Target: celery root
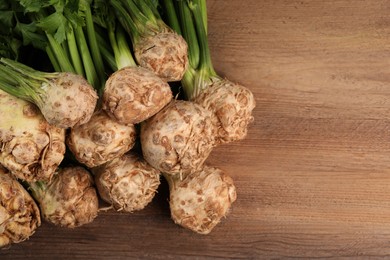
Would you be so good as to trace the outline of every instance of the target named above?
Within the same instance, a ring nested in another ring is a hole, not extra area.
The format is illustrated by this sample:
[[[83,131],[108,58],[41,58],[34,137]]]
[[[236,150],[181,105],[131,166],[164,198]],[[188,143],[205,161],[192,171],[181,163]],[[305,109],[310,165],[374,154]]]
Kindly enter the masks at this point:
[[[155,35],[143,38],[135,45],[135,57],[140,66],[150,69],[160,77],[166,81],[177,81],[182,78],[188,65],[187,50],[187,45],[184,39],[180,36],[172,31],[167,29],[166,32],[162,32]]]
[[[32,197],[18,181],[8,172],[0,166],[0,248],[11,244],[12,243],[19,243],[29,238],[41,224],[40,212],[38,207]]]
[[[141,124],[141,141],[143,154],[146,161],[158,170],[167,174],[187,174],[200,168],[214,147],[216,130],[211,121],[211,112],[203,108],[199,105],[188,101],[174,100],[154,116]]]
[[[103,109],[107,111],[107,113],[119,122],[123,124],[134,124],[142,122],[158,112],[167,104],[172,100],[172,93],[169,85],[150,71],[141,67],[126,67],[117,71],[110,76],[106,83],[103,96]]]
[[[0,163],[14,174],[17,178],[28,181],[32,181],[43,180],[47,181],[51,179],[56,169],[63,159],[65,152],[65,130],[51,125],[47,122],[37,107],[31,103],[15,97],[1,90],[0,92]]]
[[[95,167],[115,158],[120,156],[130,150],[134,145],[136,137],[136,131],[134,125],[130,124],[127,125],[121,124],[112,119],[102,110],[101,110],[92,116],[90,121],[85,124],[78,126],[72,128],[66,140],[68,146],[78,161],[90,167]]]
[[[81,167],[67,167],[59,169],[50,182],[39,182],[29,183],[29,188],[31,189],[33,197],[37,200],[41,211],[42,217],[47,221],[55,225],[71,228],[77,227],[92,222],[96,217],[98,213],[98,199],[92,176],[87,170]]]
[[[204,234],[209,234],[212,230],[228,212],[232,204],[236,199],[236,189],[234,185],[233,180],[220,169],[213,167],[205,166],[199,171],[189,175],[182,179],[178,175],[174,176],[170,175],[164,175],[168,182],[170,191],[170,204],[171,216],[174,222],[197,233]]]
[[[111,204],[113,208],[119,211],[131,212],[143,209],[147,205],[149,204],[155,195],[160,182],[160,172],[153,168],[139,156],[134,153],[127,153],[101,166],[94,168],[93,172],[95,176],[95,182],[100,195],[102,199]]]
[[[205,88],[193,101],[200,104],[207,109],[213,112],[213,122],[217,129],[217,142],[221,144],[241,140],[245,138],[248,130],[248,126],[253,120],[252,111],[255,106],[255,102],[253,94],[246,88],[238,84],[232,82],[226,79],[213,81],[212,82],[209,87]]]
[[[2,58],[0,61],[0,89],[9,93],[17,97],[36,104],[39,108],[47,121],[51,124],[62,128],[66,128],[85,123],[89,120],[94,111],[98,97],[95,91],[92,87],[82,76],[71,73],[64,72],[60,73],[48,73],[37,71],[29,67],[18,62]]]

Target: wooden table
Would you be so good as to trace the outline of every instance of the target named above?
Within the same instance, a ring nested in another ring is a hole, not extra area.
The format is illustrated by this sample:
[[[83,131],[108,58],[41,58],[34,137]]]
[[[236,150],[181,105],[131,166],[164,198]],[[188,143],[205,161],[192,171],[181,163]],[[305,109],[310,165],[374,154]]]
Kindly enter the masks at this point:
[[[110,212],[102,213],[92,224],[73,230],[58,228],[44,223],[30,240],[0,251],[0,259],[62,259],[104,259],[151,258],[172,259],[229,258],[240,259],[295,257],[390,257],[390,14],[390,1],[336,0],[317,1],[269,0],[209,0],[209,35],[213,60],[218,73],[251,89],[256,96],[257,106],[254,112],[255,121],[251,126],[246,140],[216,148],[207,163],[223,168],[234,178],[238,193],[238,198],[228,216],[207,236],[195,234],[176,225],[170,220],[167,184],[163,182],[157,196],[145,210],[132,214]]]

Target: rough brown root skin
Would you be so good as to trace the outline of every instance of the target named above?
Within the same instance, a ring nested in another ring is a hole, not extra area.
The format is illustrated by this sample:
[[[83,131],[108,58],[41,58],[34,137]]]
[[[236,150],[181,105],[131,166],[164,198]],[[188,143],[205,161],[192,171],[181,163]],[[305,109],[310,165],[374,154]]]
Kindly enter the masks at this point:
[[[205,108],[213,112],[215,116],[213,120],[214,123],[218,129],[218,135],[217,142],[220,144],[227,143],[244,139],[246,137],[248,126],[253,120],[252,112],[256,105],[254,97],[250,90],[241,85],[233,83],[230,81],[225,79],[223,80],[217,80],[199,94],[193,101],[200,104]]]
[[[150,203],[155,195],[160,182],[160,172],[155,169],[148,164],[140,157],[133,153],[131,154],[126,154],[94,169],[95,181],[99,194],[103,200],[111,204],[116,210],[120,211],[131,212],[141,210]]]
[[[205,166],[201,171],[192,173],[183,179],[178,176],[164,175],[169,183],[170,191],[170,202],[171,216],[175,223],[200,234],[209,234],[212,230],[228,212],[232,204],[236,199],[236,189],[231,178],[218,168]]]
[[[136,138],[136,131],[134,125],[131,124],[127,125],[120,124],[110,117],[103,111],[99,111],[93,115],[88,123],[78,126],[72,128],[66,140],[69,148],[77,160],[91,168],[104,164],[106,162],[122,155],[131,149],[134,145]]]
[[[43,184],[43,189],[33,185],[31,185],[33,195],[38,202],[43,217],[46,221],[59,226],[71,228],[77,227],[92,222],[96,217],[98,213],[98,199],[92,176],[88,171],[81,167],[68,167],[59,170],[53,177],[52,182]]]
[[[31,182],[40,180],[49,181],[64,157],[65,149],[65,130],[51,125],[47,122],[37,107],[30,103],[12,96],[7,93],[0,90],[0,126],[0,163],[14,174],[19,179]]]
[[[0,166],[0,248],[11,244],[12,243],[18,243],[24,241],[30,237],[41,224],[40,210],[30,195],[18,181],[13,176]]]
[[[109,78],[106,83],[103,96],[103,109],[112,117],[122,124],[134,124],[142,122],[155,114],[171,101],[172,97],[172,93],[169,85],[149,70],[139,67],[127,67],[113,73]]]
[[[152,71],[164,80],[168,82],[173,81],[180,81],[182,78],[188,66],[188,47],[184,38],[176,33],[169,31],[165,31],[148,37],[141,38],[141,40],[135,44],[135,57],[139,65]]]
[[[37,104],[47,121],[52,125],[63,128],[68,128],[88,122],[94,111],[98,97],[95,90],[93,88],[82,76],[65,72],[60,74],[60,76],[50,81],[51,84],[43,83],[42,88],[46,89],[46,94],[42,104]]]
[[[192,102],[179,100],[174,100],[156,115],[144,122],[141,126],[141,141],[143,154],[146,161],[156,169],[167,174],[186,174],[195,170],[200,169],[213,148],[214,144],[215,129],[211,122],[211,113],[199,105]]]

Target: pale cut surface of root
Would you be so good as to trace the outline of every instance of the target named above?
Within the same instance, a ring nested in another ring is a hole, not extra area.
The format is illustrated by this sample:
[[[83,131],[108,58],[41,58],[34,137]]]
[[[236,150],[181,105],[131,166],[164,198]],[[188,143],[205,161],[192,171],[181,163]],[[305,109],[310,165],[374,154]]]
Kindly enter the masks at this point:
[[[169,174],[185,174],[201,168],[214,146],[215,129],[211,122],[211,113],[199,105],[188,101],[174,100],[168,105],[153,117],[146,121],[141,126],[141,138],[142,150],[145,160],[155,168],[164,173]]]
[[[27,181],[36,181],[40,180],[49,181],[64,157],[65,149],[65,130],[51,125],[47,122],[37,107],[31,103],[10,95],[5,92],[0,90],[0,103],[5,105],[0,105],[0,163],[14,174],[17,178]]]
[[[42,87],[46,89],[46,94],[42,104],[37,104],[47,121],[52,125],[63,128],[68,128],[77,125],[81,125],[89,121],[95,109],[98,97],[95,90],[93,88],[82,76],[71,73],[62,72],[60,76],[49,81],[49,84],[43,83]]]
[[[134,124],[142,122],[155,114],[171,101],[172,97],[172,93],[169,85],[151,71],[140,67],[126,67],[117,71],[110,76],[106,83],[103,98],[103,108],[108,114],[122,124]]]
[[[111,204],[116,210],[120,211],[131,212],[141,210],[151,202],[157,191],[157,189],[160,183],[160,172],[152,167],[140,157],[134,153],[128,153],[101,166],[93,169],[95,177],[95,181],[99,194],[103,200]]]
[[[0,166],[0,248],[14,243],[18,243],[24,241],[30,237],[41,224],[40,212],[38,207],[30,195],[18,181],[8,172]]]
[[[154,35],[142,38],[135,46],[135,57],[139,65],[143,67],[148,68],[164,80],[168,82],[181,80],[188,66],[188,47],[186,42],[183,37],[172,31],[165,31]]]
[[[171,216],[175,223],[200,234],[208,234],[221,220],[228,212],[232,204],[236,199],[236,190],[232,178],[228,176],[221,170],[217,168],[205,166],[201,171],[193,173],[181,179],[180,176],[174,176],[164,175],[169,183],[170,191],[170,204]]]
[[[215,81],[198,95],[193,101],[200,104],[205,108],[213,112],[215,116],[213,120],[214,123],[218,129],[217,133],[217,142],[220,144],[227,143],[244,139],[247,134],[248,126],[254,119],[252,115],[252,112],[256,105],[254,97],[251,91],[243,86],[232,82],[228,80],[224,79]]]
[[[131,149],[134,145],[136,138],[136,131],[134,125],[130,124],[126,125],[118,123],[117,121],[107,115],[104,111],[101,110],[93,115],[90,121],[85,124],[72,128],[66,140],[69,148],[77,160],[90,168],[104,164],[106,162],[122,155]]]
[[[59,170],[53,177],[52,181],[49,183],[43,184],[43,188],[31,185],[33,194],[39,205],[43,218],[47,221],[55,225],[71,228],[77,227],[92,222],[96,217],[98,213],[98,199],[96,190],[94,186],[93,178],[87,170],[81,167],[67,167]]]

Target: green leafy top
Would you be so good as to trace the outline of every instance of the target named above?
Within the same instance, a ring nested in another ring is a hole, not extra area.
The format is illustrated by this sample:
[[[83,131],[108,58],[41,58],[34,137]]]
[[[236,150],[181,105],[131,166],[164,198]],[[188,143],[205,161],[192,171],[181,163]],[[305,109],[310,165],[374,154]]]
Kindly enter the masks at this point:
[[[81,5],[79,0],[20,0],[19,2],[21,6],[23,6],[25,14],[30,12],[36,22],[36,26],[48,33],[54,36],[54,38],[58,43],[62,43],[66,39],[66,35],[69,30],[71,30],[72,26],[84,26],[84,21],[83,14],[80,10]]]
[[[109,4],[108,1],[104,0],[95,0],[93,6],[93,18],[94,22],[100,26],[109,30],[111,30],[115,28],[116,18],[115,19],[115,14],[113,10]]]
[[[1,40],[0,44],[3,51],[6,45],[15,54],[10,56],[2,54],[2,56],[17,58],[17,54],[18,50],[21,45],[32,45],[36,48],[40,49],[44,49],[46,45],[46,41],[43,35],[39,33],[36,24],[29,19],[25,14],[24,9],[17,1],[2,1],[0,4],[0,30]]]

